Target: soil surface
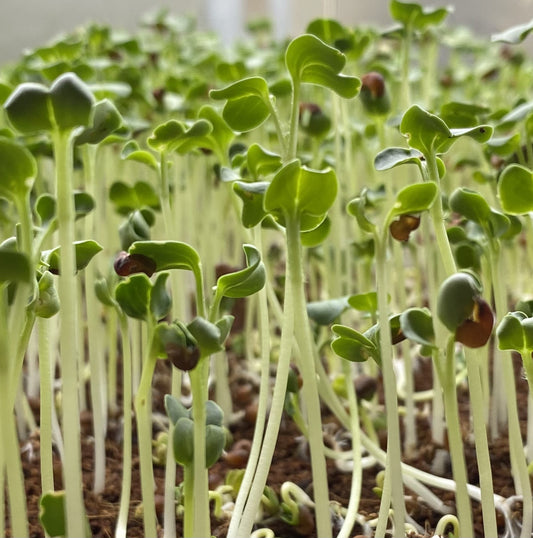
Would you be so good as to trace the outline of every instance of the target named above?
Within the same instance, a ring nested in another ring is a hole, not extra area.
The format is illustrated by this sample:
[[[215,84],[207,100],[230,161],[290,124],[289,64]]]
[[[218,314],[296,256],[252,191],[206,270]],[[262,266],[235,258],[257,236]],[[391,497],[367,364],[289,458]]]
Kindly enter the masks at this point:
[[[91,434],[92,422],[90,412],[86,411],[81,418],[83,434],[82,445],[84,492],[87,512],[93,537],[113,537],[119,504],[122,467],[121,459],[122,447],[120,440],[121,431],[118,420],[111,418],[106,443],[107,468],[106,487],[102,495],[96,495],[91,492],[92,479],[93,445]],[[312,495],[310,466],[305,449],[302,445],[300,433],[289,417],[284,417],[268,482],[277,492],[284,481],[291,480]],[[31,538],[43,537],[43,531],[38,520],[38,503],[41,490],[38,433],[22,444]],[[515,494],[511,474],[507,439],[499,438],[490,445],[495,492],[506,497]],[[429,472],[436,451],[445,448],[432,443],[428,420],[422,417],[418,422],[419,450],[416,458],[412,458],[407,462]],[[136,516],[135,512],[141,501],[139,469],[135,438],[128,538],[143,537],[142,517]],[[377,467],[365,471],[359,512],[369,518],[378,517],[379,499],[373,491],[376,475],[381,470]],[[348,504],[351,475],[340,471],[328,460],[330,497],[344,506]],[[420,500],[413,497],[407,502],[409,514],[426,532],[418,536],[432,536],[432,531],[440,517]],[[159,360],[153,386],[153,407],[155,412],[163,412],[163,397],[170,389],[170,364]],[[275,531],[277,538],[305,536],[311,538],[315,536],[313,529],[308,527],[299,529],[290,526],[277,519],[270,519],[267,526]],[[231,426],[234,442],[246,445],[246,439],[251,439],[253,434],[253,414],[249,409],[242,420]],[[527,384],[522,377],[520,359],[515,359],[521,423],[525,434],[527,402]],[[222,483],[226,472],[232,468],[245,465],[223,458],[210,469],[210,485],[212,489]],[[474,444],[465,438],[465,449],[470,483],[478,484]],[[431,366],[426,359],[420,359],[416,385],[418,390],[431,386]],[[461,387],[458,392],[464,431],[468,430],[469,412],[468,391]],[[155,466],[156,498],[159,502],[158,510],[162,512],[164,470],[163,466]],[[228,521],[212,518],[212,534],[218,538],[226,535]],[[482,515],[478,503],[473,502],[476,537],[483,537]],[[455,498],[451,493],[434,490],[436,494],[452,507]],[[57,460],[56,488],[62,488],[60,464]],[[325,414],[324,423],[335,430],[335,421]],[[356,525],[351,536],[360,538],[364,530]],[[181,470],[178,465],[176,483],[181,482]],[[177,533],[181,537],[181,521],[177,519]],[[242,392],[242,386],[236,384],[233,390]],[[34,404],[34,411],[38,419],[38,404]]]

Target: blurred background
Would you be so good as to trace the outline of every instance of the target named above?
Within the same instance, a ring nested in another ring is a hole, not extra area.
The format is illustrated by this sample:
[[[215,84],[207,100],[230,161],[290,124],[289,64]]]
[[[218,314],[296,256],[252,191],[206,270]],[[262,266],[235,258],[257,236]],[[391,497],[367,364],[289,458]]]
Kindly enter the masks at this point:
[[[0,20],[0,64],[18,59],[23,50],[43,45],[60,34],[71,31],[76,27],[91,22],[110,24],[116,29],[134,30],[144,14],[164,8],[175,14],[183,13],[194,15],[200,28],[216,30],[226,43],[243,36],[246,22],[260,16],[268,16],[273,20],[276,37],[294,36],[303,31],[310,20],[322,16],[338,18],[345,25],[373,25],[384,29],[392,23],[388,13],[389,0],[151,0],[91,0],[87,1],[63,0],[2,0],[2,14]],[[467,26],[482,38],[516,25],[529,22],[533,17],[533,0],[456,0],[447,1],[422,0],[421,5],[440,7],[449,5],[454,7],[454,13],[447,19],[450,25]],[[529,50],[533,50],[533,34],[524,43]]]

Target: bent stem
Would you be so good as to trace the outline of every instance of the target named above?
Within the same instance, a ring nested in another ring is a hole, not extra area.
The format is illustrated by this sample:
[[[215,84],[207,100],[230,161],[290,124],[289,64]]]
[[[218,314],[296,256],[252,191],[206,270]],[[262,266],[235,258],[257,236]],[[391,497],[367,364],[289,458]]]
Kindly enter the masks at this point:
[[[376,537],[385,537],[385,528],[389,512],[388,497],[392,503],[393,513],[392,517],[394,529],[397,536],[405,536],[405,522],[406,518],[401,461],[401,449],[396,378],[393,367],[392,343],[388,312],[388,291],[386,264],[386,241],[388,229],[386,226],[381,237],[375,232],[376,266],[376,281],[380,331],[379,338],[383,380],[384,384],[387,427],[387,461],[383,496],[380,510],[378,526],[376,530]]]
[[[276,444],[282,415],[292,352],[295,313],[294,309],[293,290],[291,283],[291,277],[294,271],[292,256],[288,256],[286,269],[287,275],[285,283],[283,317],[281,332],[280,352],[278,361],[270,411],[267,425],[255,474],[245,502],[238,528],[232,533],[228,532],[228,538],[248,538],[251,534],[252,528],[266,483]],[[239,498],[247,494],[243,489],[239,494]],[[238,497],[237,502],[241,502]]]
[[[245,471],[236,501],[228,531],[228,536],[233,536],[239,527],[246,499],[253,483],[257,467],[265,427],[268,403],[269,387],[270,352],[271,346],[269,326],[269,317],[267,297],[267,289],[270,285],[268,278],[266,284],[258,293],[258,325],[260,337],[261,355],[261,375],[258,401],[257,414],[252,445]],[[254,231],[255,244],[261,251],[261,229],[257,227]]]
[[[453,477],[456,484],[456,507],[461,531],[460,535],[465,538],[474,537],[471,504],[468,495],[466,465],[464,455],[464,450],[459,421],[459,416],[454,372],[455,368],[455,335],[450,335],[447,341],[443,366],[440,349],[434,352],[434,360],[437,365],[437,369],[443,391],[443,395],[450,454],[452,466]]]
[[[300,225],[298,217],[290,216],[286,223],[286,229],[287,253],[291,269],[288,275],[294,299],[294,328],[301,362],[303,383],[302,390],[307,416],[315,508],[317,535],[323,538],[332,537],[331,520],[329,510],[329,502],[327,474],[324,451],[321,413],[313,346],[306,306],[302,261],[302,248],[300,240]]]

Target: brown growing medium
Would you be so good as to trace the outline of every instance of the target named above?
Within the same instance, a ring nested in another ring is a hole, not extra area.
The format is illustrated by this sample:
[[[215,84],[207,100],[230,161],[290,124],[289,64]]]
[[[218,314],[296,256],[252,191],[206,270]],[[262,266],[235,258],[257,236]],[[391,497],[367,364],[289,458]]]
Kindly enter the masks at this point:
[[[105,491],[100,495],[94,495],[91,491],[93,450],[91,436],[92,423],[90,413],[85,411],[81,420],[83,435],[82,442],[84,489],[87,512],[94,537],[113,537],[114,533],[120,497],[122,467],[121,462],[122,447],[120,442],[121,430],[118,419],[111,419],[106,444],[107,469]],[[312,495],[310,467],[298,431],[290,418],[284,417],[268,482],[277,492],[284,481],[291,480]],[[38,521],[38,500],[41,493],[38,434],[21,445],[29,508],[30,534],[32,538],[43,537],[43,532]],[[495,492],[506,497],[513,495],[514,491],[511,477],[507,439],[503,437],[492,442],[490,448]],[[138,460],[134,436],[134,451],[130,514],[127,534],[128,538],[143,537],[142,518],[136,517],[135,512],[141,500]],[[419,430],[419,453],[407,463],[429,471],[435,451],[440,448],[431,441],[427,419],[422,416],[418,419]],[[359,512],[369,517],[377,517],[380,502],[372,490],[379,467],[365,471]],[[337,470],[334,464],[328,460],[330,498],[347,507],[351,476]],[[420,500],[408,497],[408,512],[427,532],[422,536],[431,536],[439,517]],[[159,361],[153,385],[153,407],[155,412],[163,413],[163,397],[169,390],[170,366],[168,362]],[[514,358],[518,386],[520,418],[525,433],[527,401],[527,384],[522,377],[520,359]],[[279,520],[269,520],[268,525],[279,538],[305,536],[311,538],[315,535],[306,531],[302,534]],[[239,443],[243,439],[251,439],[253,432],[253,422],[245,418],[231,427],[234,442]],[[465,449],[470,483],[477,484],[477,470],[474,445],[465,438]],[[421,359],[416,381],[417,389],[424,389],[431,385],[431,368],[427,359]],[[468,431],[469,412],[468,391],[464,387],[458,391],[463,431]],[[210,471],[210,486],[215,487],[223,481],[226,471],[231,467],[221,459]],[[155,467],[156,499],[159,516],[162,512],[164,467]],[[476,537],[483,537],[482,514],[478,503],[473,503]],[[212,534],[217,537],[226,536],[228,522],[212,518]],[[434,490],[447,503],[453,506],[453,494]],[[61,489],[61,472],[59,464],[56,460],[55,487]],[[351,536],[362,536],[361,529],[356,526]],[[238,379],[234,386],[235,393],[243,391]],[[323,423],[336,422],[325,414]],[[181,481],[181,471],[178,466],[176,481]],[[38,419],[38,403],[34,403],[34,410]],[[181,536],[181,524],[178,519],[178,536]]]

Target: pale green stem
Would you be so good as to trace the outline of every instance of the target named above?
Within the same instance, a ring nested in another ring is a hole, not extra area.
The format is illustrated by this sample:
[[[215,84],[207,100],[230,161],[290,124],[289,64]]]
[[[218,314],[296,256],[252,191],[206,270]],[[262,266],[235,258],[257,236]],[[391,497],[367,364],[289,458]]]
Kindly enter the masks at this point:
[[[289,131],[289,139],[287,153],[284,157],[283,162],[288,162],[295,158],[297,154],[298,133],[299,113],[299,104],[300,88],[299,83],[293,86],[291,106],[291,113]]]
[[[105,450],[105,439],[107,428],[107,412],[105,368],[105,357],[102,345],[105,340],[100,319],[101,310],[94,291],[96,279],[96,267],[93,262],[84,272],[85,280],[85,292],[88,356],[91,374],[90,387],[93,421],[94,443],[94,467],[93,490],[95,494],[102,493],[105,487],[105,469],[106,465]],[[96,198],[95,185],[95,174],[97,147],[89,144],[84,144],[82,152],[85,180],[85,188],[90,195]],[[85,219],[85,233],[87,238],[95,237],[95,215],[92,211]]]
[[[533,417],[532,415],[533,411],[533,360],[530,350],[524,350],[520,352],[524,369],[526,373],[526,379],[528,383],[529,392],[528,395],[528,418],[527,433],[526,456],[527,462],[531,463],[533,460]]]
[[[497,352],[495,358],[501,359],[502,383],[505,388],[504,393],[508,418],[508,430],[512,472],[516,491],[523,496],[523,509],[521,538],[529,538],[533,524],[533,503],[531,483],[529,477],[518,416],[516,386],[513,366],[510,353]],[[491,253],[490,257],[496,317],[496,325],[507,312],[508,307],[505,289],[503,284],[505,280],[500,269],[500,261],[494,246],[491,242]]]
[[[154,480],[152,462],[152,432],[151,409],[150,399],[151,397],[151,384],[157,359],[150,351],[144,363],[141,380],[134,402],[138,434],[138,439],[143,510],[144,536],[147,538],[157,538],[155,501],[154,490]],[[152,335],[150,334],[148,341],[148,350],[152,345]]]
[[[184,522],[183,535],[185,538],[194,536],[194,512],[186,510],[188,506],[194,506],[195,502],[194,495],[194,476],[192,466],[193,465],[187,464],[183,466],[183,503],[185,508],[184,515]]]
[[[52,136],[56,166],[57,212],[59,236],[59,244],[61,249],[60,264],[60,275],[58,281],[58,291],[60,303],[60,360],[62,380],[62,408],[64,447],[64,463],[63,474],[66,502],[67,536],[84,536],[86,520],[82,492],[81,457],[78,388],[80,382],[78,368],[80,351],[77,343],[78,327],[78,293],[75,276],[76,266],[74,243],[75,239],[73,185],[71,176],[73,167],[73,150],[70,132],[54,131]]]
[[[176,507],[175,498],[176,476],[176,463],[173,452],[173,444],[171,440],[173,439],[173,423],[169,420],[168,440],[166,461],[165,474],[165,485],[164,489],[165,493],[164,504],[164,538],[176,538]],[[171,395],[178,399],[181,395],[181,384],[182,378],[180,369],[172,368]]]
[[[117,322],[117,312],[113,309],[110,308],[106,310],[106,329],[108,346],[107,347],[107,398],[109,410],[113,412],[118,411],[117,398],[117,377],[118,349],[116,344],[118,323]]]
[[[377,300],[378,304],[381,365],[384,385],[387,428],[387,462],[384,488],[389,488],[393,511],[393,526],[397,536],[404,536],[406,516],[401,465],[401,448],[396,381],[393,364],[393,354],[388,309],[388,276],[386,255],[388,227],[380,237],[376,232],[375,237],[375,251]],[[383,491],[382,502],[376,537],[381,538],[385,535],[385,526],[388,514],[387,492]]]
[[[300,230],[299,217],[288,217],[286,221],[287,245],[287,253],[290,260],[291,271],[287,274],[292,288],[294,304],[294,330],[298,346],[302,369],[301,373],[303,380],[302,393],[307,416],[315,508],[317,535],[323,538],[329,538],[332,532],[329,508],[329,493],[326,464],[323,448],[323,437],[320,402],[318,393],[314,352],[309,321],[307,314],[302,261],[303,257],[300,239]]]
[[[472,512],[467,487],[467,477],[463,443],[461,434],[455,380],[455,338],[453,334],[448,337],[444,358],[439,350],[435,352],[438,356],[434,359],[438,367],[439,376],[442,386],[450,455],[451,459],[453,476],[456,484],[456,506],[461,532],[461,537],[467,538],[474,537]]]
[[[49,335],[49,320],[44,318],[38,318],[38,324],[40,389],[40,453],[41,475],[41,485],[43,494],[54,490],[53,467],[52,421],[52,409],[54,405],[53,399],[52,378]]]
[[[403,419],[405,429],[404,440],[404,453],[406,457],[412,456],[415,454],[417,442],[416,419],[416,410],[413,397],[414,391],[413,360],[411,356],[409,342],[406,340],[400,344],[404,370],[405,382],[405,393],[404,397],[405,403],[406,413]],[[407,301],[405,281],[405,275],[403,251],[403,245],[396,243],[394,246],[394,252],[396,284],[396,296],[398,303],[399,309],[402,313],[407,307]]]
[[[485,421],[484,402],[481,379],[481,368],[480,359],[483,358],[478,356],[474,350],[465,347],[465,354],[467,363],[470,398],[470,404],[473,420],[474,435],[476,450],[476,455],[482,501],[484,535],[487,537],[498,535],[495,511],[493,483],[492,479],[491,464]]]
[[[127,526],[131,492],[132,458],[132,356],[131,341],[128,329],[128,319],[123,315],[120,319],[120,327],[122,346],[123,386],[123,436],[122,459],[122,479],[121,488],[120,505],[115,534],[115,538],[126,538],[127,534]]]
[[[433,222],[434,230],[436,239],[446,276],[450,276],[456,272],[456,265],[446,231],[442,202],[440,194],[440,182],[437,164],[436,155],[432,153],[424,155],[426,159],[428,179],[436,183],[439,187],[439,193],[429,211]]]
[[[265,287],[258,292],[259,302],[258,328],[260,336],[261,354],[261,373],[256,421],[252,445],[244,475],[235,504],[228,532],[228,537],[233,537],[239,526],[245,502],[253,482],[259,457],[265,426],[268,403],[270,372],[270,355],[271,343],[269,325],[269,317],[267,297],[267,291]],[[261,251],[261,227],[255,227],[254,232],[255,244]],[[269,287],[271,281],[267,280],[265,286]]]
[[[284,403],[292,350],[294,327],[294,315],[293,292],[291,284],[291,276],[294,270],[292,257],[288,256],[287,262],[284,301],[283,322],[281,332],[280,354],[278,360],[275,382],[272,397],[272,401],[268,421],[255,475],[244,507],[239,525],[234,534],[228,534],[228,538],[249,538],[261,499],[271,464],[277,440]]]
[[[10,347],[10,342],[8,326],[8,317],[9,308],[7,304],[7,290],[4,285],[0,285],[0,388],[0,415],[2,426],[2,439],[0,443],[0,473],[1,481],[0,486],[4,491],[4,479],[7,478],[6,490],[8,493],[11,530],[13,536],[29,536],[24,481],[22,471],[19,447],[13,411],[13,405],[8,388],[10,384],[10,363],[12,359]],[[2,530],[4,530],[4,518],[2,518]],[[4,516],[4,506],[2,505],[2,516]],[[22,290],[26,290],[26,286],[22,286]],[[2,495],[2,502],[6,498]]]
[[[362,467],[360,463],[361,445],[361,441],[358,405],[352,378],[353,369],[351,364],[347,361],[342,361],[342,366],[346,381],[346,388],[350,413],[352,441],[353,463],[354,467],[352,473],[351,485],[349,502],[343,524],[336,538],[349,538],[351,532],[356,521],[361,493],[362,483]]]
[[[208,471],[205,464],[206,452],[206,403],[208,399],[208,389],[207,385],[209,368],[209,357],[204,357],[190,373],[193,401],[192,410],[194,445],[194,456],[192,468],[193,491],[194,499],[193,507],[194,519],[193,534],[184,538],[195,538],[201,536],[211,536],[210,531]]]

